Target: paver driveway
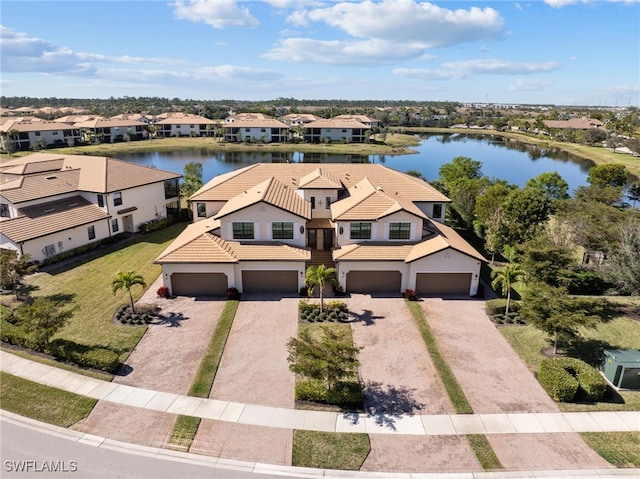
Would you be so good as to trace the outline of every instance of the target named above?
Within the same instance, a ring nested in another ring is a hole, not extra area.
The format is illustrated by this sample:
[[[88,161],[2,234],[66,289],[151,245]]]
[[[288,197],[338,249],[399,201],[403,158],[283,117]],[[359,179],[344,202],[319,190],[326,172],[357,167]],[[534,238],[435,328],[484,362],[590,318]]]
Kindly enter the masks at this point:
[[[424,298],[420,303],[445,357],[473,408],[475,413],[558,412],[558,408],[484,312],[484,301],[465,299]],[[577,433],[564,434],[511,434],[487,436],[503,466],[510,469],[523,469],[602,468],[611,467],[608,463],[588,447]]]
[[[137,304],[156,304],[161,307],[160,318],[154,321],[127,360],[124,369],[124,375],[116,376],[113,382],[160,391],[183,394],[188,392],[224,306],[224,300],[217,298],[201,298],[179,297],[171,300],[155,298],[155,292],[160,284],[153,284]],[[86,418],[75,425],[74,429],[125,441],[157,447],[165,446],[177,416],[170,414],[136,408],[100,401]]]

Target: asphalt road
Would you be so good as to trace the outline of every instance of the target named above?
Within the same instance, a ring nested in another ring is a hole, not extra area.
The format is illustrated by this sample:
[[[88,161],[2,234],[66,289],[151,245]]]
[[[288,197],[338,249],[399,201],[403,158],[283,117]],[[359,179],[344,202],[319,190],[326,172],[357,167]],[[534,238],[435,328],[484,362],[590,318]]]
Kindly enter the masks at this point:
[[[0,475],[1,479],[24,478],[32,478],[47,479],[51,478],[98,479],[108,478],[139,479],[211,478],[230,479],[270,479],[282,476],[249,473],[235,470],[210,467],[169,460],[160,459],[87,445],[54,436],[50,434],[24,427],[0,420],[0,450],[1,464]]]

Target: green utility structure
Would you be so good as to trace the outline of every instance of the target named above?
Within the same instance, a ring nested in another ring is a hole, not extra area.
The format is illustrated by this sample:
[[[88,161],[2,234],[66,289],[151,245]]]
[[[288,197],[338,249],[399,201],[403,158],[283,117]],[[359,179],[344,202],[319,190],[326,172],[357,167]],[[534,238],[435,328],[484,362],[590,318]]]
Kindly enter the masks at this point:
[[[615,387],[619,389],[640,389],[640,350],[626,349],[609,349],[603,351],[603,360],[600,368],[607,380]]]

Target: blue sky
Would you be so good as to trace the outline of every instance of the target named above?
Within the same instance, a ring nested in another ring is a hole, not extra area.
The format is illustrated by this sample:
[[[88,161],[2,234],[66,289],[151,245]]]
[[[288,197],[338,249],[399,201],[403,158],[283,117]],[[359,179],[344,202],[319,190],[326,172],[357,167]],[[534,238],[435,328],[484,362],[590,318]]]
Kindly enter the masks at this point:
[[[64,1],[1,0],[0,5],[1,43],[1,94],[7,96],[94,98],[149,96],[205,100],[268,100],[284,96],[300,99],[407,100],[614,106],[640,106],[640,0],[434,1],[404,0],[348,1],[288,0]]]

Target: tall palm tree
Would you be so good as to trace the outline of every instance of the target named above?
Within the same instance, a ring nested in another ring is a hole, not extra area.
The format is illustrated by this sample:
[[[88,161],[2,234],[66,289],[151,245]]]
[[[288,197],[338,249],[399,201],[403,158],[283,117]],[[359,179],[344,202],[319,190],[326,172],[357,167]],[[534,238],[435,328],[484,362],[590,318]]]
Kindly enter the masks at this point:
[[[520,264],[516,263],[508,263],[503,267],[492,271],[491,275],[493,279],[491,284],[494,289],[500,287],[502,294],[507,296],[507,301],[505,310],[505,314],[509,314],[509,309],[511,297],[511,291],[513,286],[524,274]]]
[[[323,294],[324,288],[327,282],[331,282],[336,272],[336,268],[328,268],[324,265],[320,265],[316,266],[311,266],[306,270],[305,283],[308,289],[308,294],[312,295],[316,287],[319,288],[320,304],[320,311],[323,312]]]
[[[131,288],[136,285],[139,285],[144,288],[147,286],[142,276],[137,274],[133,270],[128,272],[118,272],[116,278],[113,280],[111,285],[114,296],[118,290],[123,289],[127,291],[129,295],[132,312],[135,313],[133,295],[132,297]]]

